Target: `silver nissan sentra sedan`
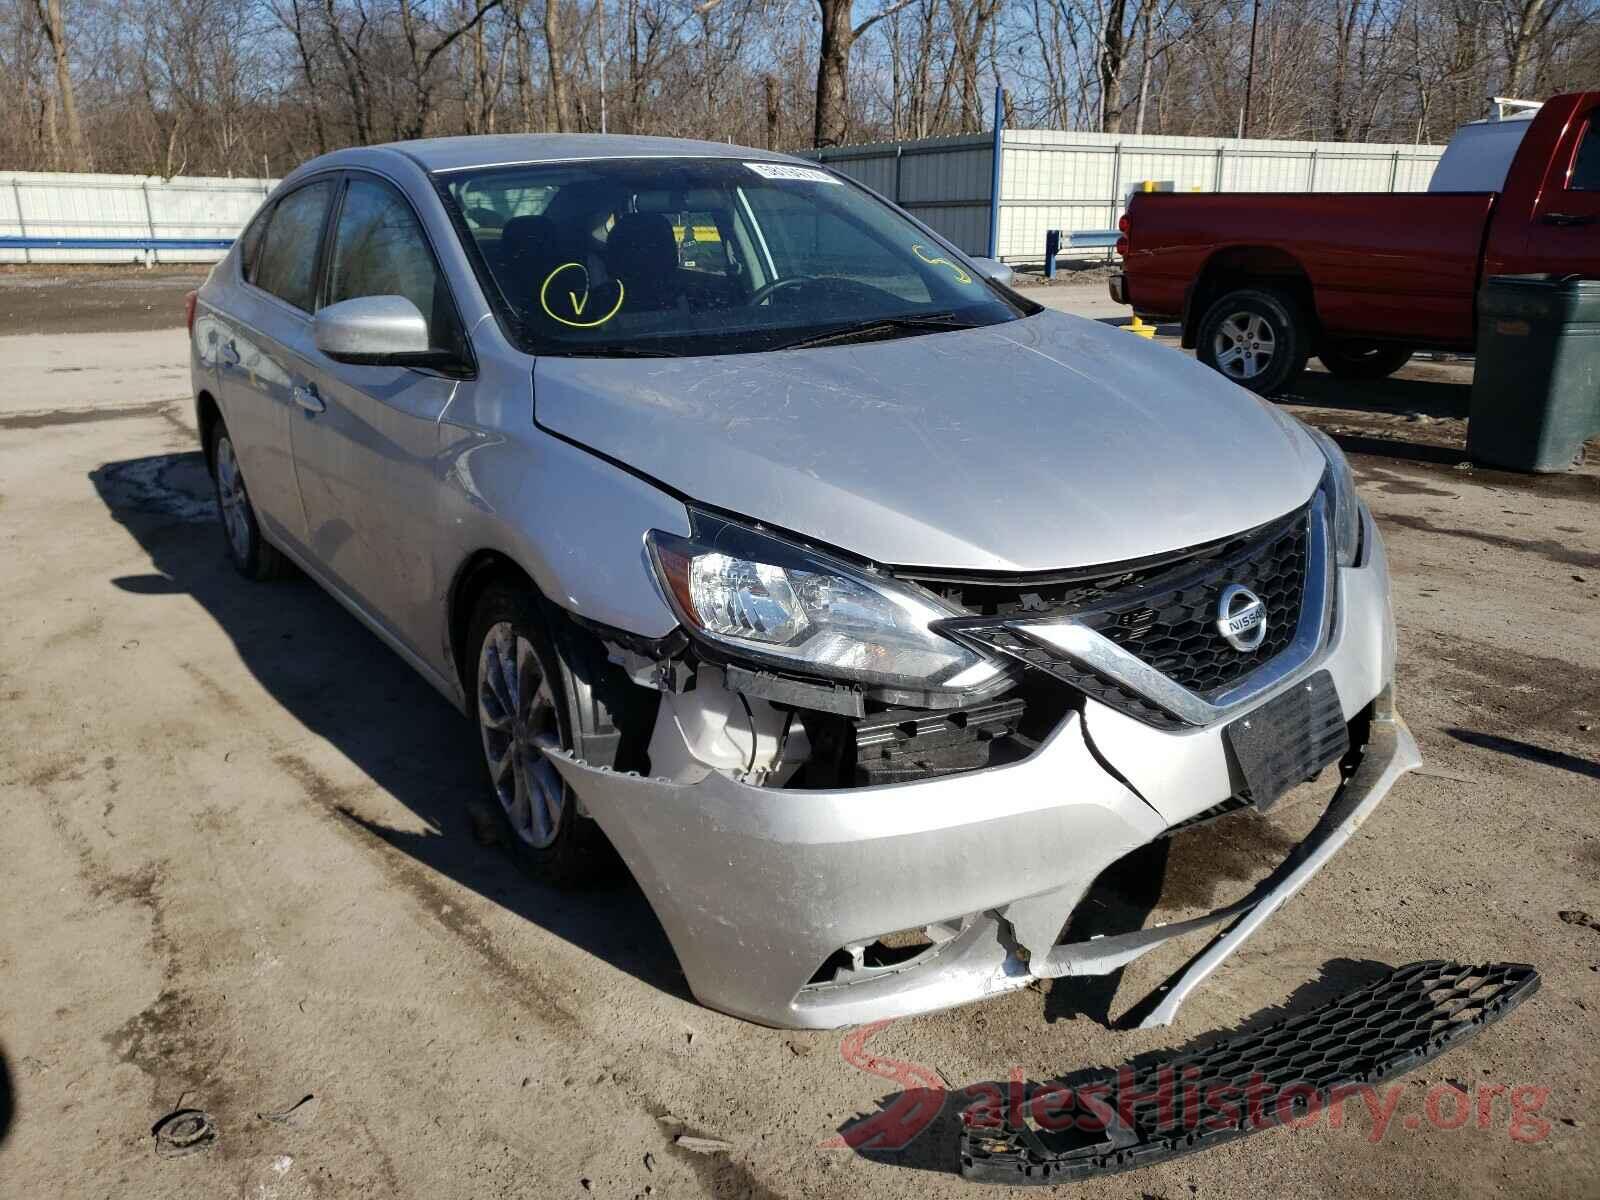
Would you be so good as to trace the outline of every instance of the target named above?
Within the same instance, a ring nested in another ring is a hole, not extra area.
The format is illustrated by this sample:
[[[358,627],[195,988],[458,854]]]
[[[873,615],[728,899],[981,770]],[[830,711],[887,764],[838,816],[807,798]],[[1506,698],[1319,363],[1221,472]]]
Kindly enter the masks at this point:
[[[699,1000],[772,1026],[830,1027],[964,1003],[1048,977],[1106,974],[1170,939],[1209,930],[1214,936],[1147,1006],[1155,1025],[1334,854],[1419,755],[1392,699],[1395,646],[1384,545],[1334,443],[1179,353],[1024,299],[999,263],[974,258],[862,186],[807,161],[725,145],[647,138],[493,135],[351,149],[312,160],[281,182],[191,303],[193,393],[229,556],[251,580],[299,567],[329,591],[478,724],[489,790],[515,856],[537,880],[575,887],[625,863],[653,905]],[[1072,936],[1074,919],[1107,869],[1176,830],[1256,815],[1326,767],[1331,799],[1311,835],[1243,896],[1185,921]]]

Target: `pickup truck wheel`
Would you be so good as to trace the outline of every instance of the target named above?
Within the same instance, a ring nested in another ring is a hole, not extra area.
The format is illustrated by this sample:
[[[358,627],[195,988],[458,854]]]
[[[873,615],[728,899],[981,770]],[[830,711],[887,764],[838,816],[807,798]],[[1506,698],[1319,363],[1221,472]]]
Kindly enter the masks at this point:
[[[489,587],[475,608],[469,643],[474,649],[471,690],[488,775],[492,808],[504,834],[501,839],[524,872],[539,882],[567,890],[608,880],[615,872],[616,858],[598,824],[580,813],[573,793],[542,748],[571,749],[576,714],[567,675],[534,596],[523,589],[497,584]]]
[[[1373,342],[1345,341],[1330,344],[1320,349],[1317,358],[1334,377],[1349,379],[1376,379],[1389,376],[1406,364],[1413,355],[1412,348]]]
[[[1203,317],[1198,332],[1198,359],[1244,388],[1268,396],[1287,386],[1303,370],[1310,353],[1306,323],[1297,306],[1285,296],[1274,291],[1251,288],[1229,292],[1214,302]]]

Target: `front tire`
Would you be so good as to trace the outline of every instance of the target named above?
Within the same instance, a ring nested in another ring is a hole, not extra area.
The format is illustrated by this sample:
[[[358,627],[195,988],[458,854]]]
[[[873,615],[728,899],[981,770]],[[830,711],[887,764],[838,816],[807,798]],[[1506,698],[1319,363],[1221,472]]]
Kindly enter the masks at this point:
[[[239,573],[256,582],[286,577],[292,570],[290,562],[263,537],[227,427],[218,419],[211,432],[208,459],[216,497],[224,542],[230,561]]]
[[[1309,356],[1308,324],[1298,305],[1286,295],[1269,289],[1245,288],[1226,293],[1211,305],[1199,325],[1197,355],[1201,362],[1256,394],[1271,395],[1287,387],[1303,371]]]
[[[1413,350],[1409,347],[1366,341],[1345,341],[1332,343],[1320,349],[1317,358],[1333,376],[1344,379],[1371,380],[1390,376],[1406,364],[1413,355]]]
[[[579,812],[576,798],[542,749],[572,749],[577,716],[569,674],[556,649],[534,594],[509,585],[492,584],[478,603],[470,627],[469,644],[473,649],[471,690],[489,782],[492,807],[505,844],[521,869],[538,882],[568,890],[608,881],[615,873],[616,858],[597,823]]]

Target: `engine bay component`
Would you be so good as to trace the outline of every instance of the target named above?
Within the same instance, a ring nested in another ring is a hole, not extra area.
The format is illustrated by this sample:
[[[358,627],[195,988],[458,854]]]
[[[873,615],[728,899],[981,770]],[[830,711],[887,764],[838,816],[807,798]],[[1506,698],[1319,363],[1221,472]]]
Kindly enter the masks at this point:
[[[663,694],[649,745],[650,768],[656,776],[687,784],[701,781],[715,769],[745,782],[782,784],[804,761],[809,751],[805,729],[794,713],[729,688],[722,669],[702,663],[690,691]]]
[[[1027,706],[1023,699],[1010,697],[961,710],[936,711],[897,709],[878,713],[854,723],[857,775],[866,784],[890,783],[905,779],[923,778],[989,766],[993,741],[1015,733]]]

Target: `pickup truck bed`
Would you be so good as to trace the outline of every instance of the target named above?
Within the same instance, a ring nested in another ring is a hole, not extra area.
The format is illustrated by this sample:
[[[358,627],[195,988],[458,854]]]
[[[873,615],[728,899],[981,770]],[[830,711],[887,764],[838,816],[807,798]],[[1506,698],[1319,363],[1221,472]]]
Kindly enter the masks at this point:
[[[1485,233],[1497,198],[1494,194],[1340,193],[1290,195],[1259,193],[1178,194],[1142,196],[1130,220],[1142,248],[1147,224],[1159,231],[1159,243],[1140,264],[1131,296],[1136,310],[1163,315],[1182,315],[1191,284],[1205,273],[1223,273],[1265,283],[1310,284],[1319,321],[1344,332],[1388,338],[1397,328],[1430,344],[1469,347],[1473,340],[1473,303]]]
[[[1500,192],[1134,194],[1125,221],[1124,274],[1112,278],[1111,295],[1145,317],[1182,321],[1184,345],[1196,348],[1201,359],[1253,390],[1272,393],[1289,383],[1315,352],[1335,374],[1372,377],[1395,370],[1419,347],[1472,351],[1475,339],[1477,289],[1487,275],[1546,272],[1600,275],[1600,91],[1555,98],[1530,121]]]

